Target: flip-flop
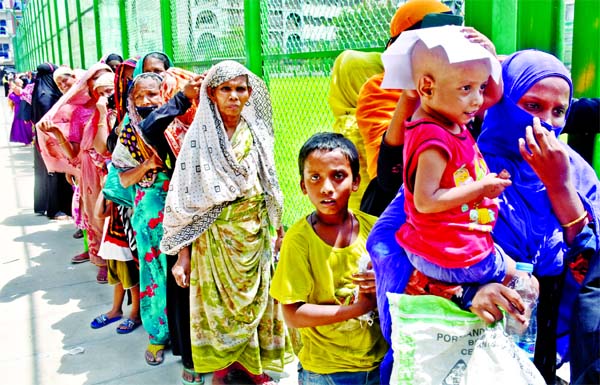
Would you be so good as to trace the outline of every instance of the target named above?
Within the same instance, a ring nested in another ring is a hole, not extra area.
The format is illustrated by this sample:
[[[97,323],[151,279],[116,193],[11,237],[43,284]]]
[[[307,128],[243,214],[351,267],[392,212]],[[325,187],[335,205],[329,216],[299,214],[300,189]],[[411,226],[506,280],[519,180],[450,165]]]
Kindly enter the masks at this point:
[[[164,360],[164,353],[165,345],[157,345],[149,344],[146,350],[145,355],[145,359],[147,364],[154,366],[161,364]]]
[[[200,373],[196,372],[192,369],[189,369],[184,367],[183,369],[184,373],[193,378],[193,381],[189,381],[184,378],[183,375],[181,380],[183,385],[199,385],[204,384],[204,376]]]
[[[141,321],[135,321],[129,318],[126,318],[116,329],[117,333],[122,334],[126,334],[130,333],[134,330],[139,326],[141,325]]]
[[[96,329],[101,328],[109,324],[117,321],[121,319],[123,317],[121,316],[117,316],[112,318],[108,318],[107,314],[101,314],[93,320],[90,325],[92,329]]]

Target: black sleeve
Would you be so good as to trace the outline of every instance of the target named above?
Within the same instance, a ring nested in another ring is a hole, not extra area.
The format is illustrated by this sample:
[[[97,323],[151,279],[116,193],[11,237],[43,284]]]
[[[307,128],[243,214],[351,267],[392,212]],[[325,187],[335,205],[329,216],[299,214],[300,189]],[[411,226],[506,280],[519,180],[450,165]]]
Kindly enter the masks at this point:
[[[403,183],[403,146],[392,146],[385,143],[385,134],[384,134],[380,148],[377,164],[377,179],[380,186],[384,191],[395,194]]]
[[[188,99],[182,92],[179,92],[165,104],[155,110],[145,119],[140,124],[140,128],[145,138],[152,146],[156,148],[161,159],[165,160],[168,155],[173,156],[172,152],[164,135],[165,130],[176,117],[183,114],[191,107],[191,103]]]

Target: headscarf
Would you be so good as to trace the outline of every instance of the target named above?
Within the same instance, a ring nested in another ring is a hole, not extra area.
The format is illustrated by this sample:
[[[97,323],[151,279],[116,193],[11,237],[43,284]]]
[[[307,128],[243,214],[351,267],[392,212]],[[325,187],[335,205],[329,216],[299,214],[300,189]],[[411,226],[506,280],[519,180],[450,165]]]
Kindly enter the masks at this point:
[[[125,170],[137,167],[141,163],[152,156],[156,152],[154,148],[144,141],[142,134],[139,129],[139,123],[143,120],[137,111],[134,101],[134,97],[133,92],[129,92],[127,106],[128,104],[127,114],[128,118],[124,123],[126,133],[120,135],[112,155],[112,160],[115,167]],[[155,80],[162,85],[163,79],[161,76],[154,73],[143,73],[135,77],[131,85],[130,90],[134,90],[136,85],[140,80],[150,78]],[[155,177],[155,172],[150,172],[143,180],[144,185],[151,185]],[[163,103],[167,101],[163,100]]]
[[[59,76],[74,76],[74,71],[70,68],[66,66],[60,66],[54,71],[53,75],[53,79],[56,83]]]
[[[95,76],[97,72],[104,70],[111,71],[107,65],[102,63],[96,63],[80,78],[77,81],[43,117],[40,121],[50,121],[54,124],[59,127],[65,138],[69,138],[69,133],[71,122],[75,119],[85,122],[90,120],[96,108],[91,97],[87,81]],[[79,173],[78,169],[74,167],[58,147],[58,143],[54,136],[39,132],[40,145],[42,156],[49,172],[65,172],[78,175]]]
[[[97,79],[96,80],[94,84],[94,90],[100,87],[114,87],[115,80],[115,76],[113,72],[108,72],[103,74]]]
[[[536,275],[557,275],[562,271],[564,254],[566,250],[560,225],[553,211],[544,186],[533,170],[519,153],[518,138],[525,138],[525,127],[533,124],[533,116],[519,107],[517,103],[532,86],[541,80],[550,77],[558,77],[564,79],[569,85],[572,94],[572,83],[567,69],[557,58],[545,52],[533,50],[524,50],[509,56],[503,63],[504,96],[499,102],[488,110],[484,120],[478,144],[491,171],[498,172],[505,168],[510,174],[513,185],[506,190],[501,198],[500,217],[494,231],[494,238],[506,252],[518,261],[534,263]],[[589,166],[585,165],[583,159],[567,146],[571,160],[571,172],[580,184],[577,189],[583,196],[587,196],[597,180]],[[564,127],[553,127],[542,121],[543,126],[557,136]],[[588,182],[581,178],[590,171]],[[521,239],[526,239],[528,244],[522,244]],[[523,238],[523,234],[529,235]]]
[[[349,207],[353,209],[359,209],[363,194],[370,180],[367,170],[367,161],[364,141],[358,129],[356,118],[356,109],[359,92],[364,83],[373,75],[379,73],[384,69],[381,60],[381,53],[375,52],[363,52],[351,50],[346,50],[336,58],[332,70],[329,96],[328,100],[335,119],[333,126],[333,131],[342,134],[354,143],[359,153],[360,173],[361,180],[359,188],[350,198]]]
[[[32,95],[32,120],[35,125],[52,107],[61,97],[62,93],[54,81],[52,76],[57,67],[51,63],[43,63],[37,67],[37,75]]]
[[[134,78],[140,74],[143,73],[143,68],[144,62],[148,56],[149,56],[156,53],[163,55],[168,59],[168,65],[166,69],[167,69],[173,66],[173,64],[172,60],[169,56],[162,52],[158,51],[154,51],[146,54],[137,62],[133,75]]]
[[[383,65],[381,61],[381,53],[377,52],[365,52],[350,50],[346,50],[337,57],[334,63],[332,70],[329,95],[328,100],[336,120],[345,115],[355,115],[357,99],[360,89],[367,79],[374,75],[383,71]]]
[[[239,63],[232,61],[223,61],[212,67],[208,72],[201,88],[198,110],[186,136],[174,171],[166,201],[163,225],[164,233],[161,243],[161,250],[168,254],[173,254],[190,244],[214,222],[224,207],[235,200],[244,196],[256,182],[253,176],[257,174],[264,192],[269,218],[272,226],[277,229],[280,221],[283,199],[276,175],[274,163],[274,134],[272,126],[272,110],[270,98],[265,83]],[[249,99],[241,113],[242,118],[248,125],[254,140],[254,147],[241,163],[237,162],[216,105],[208,98],[208,87],[215,87],[240,75],[246,75],[252,91]]]
[[[127,67],[135,69],[138,60],[130,58],[126,60],[122,63],[117,66],[115,77],[115,103],[117,116],[116,117],[118,123],[120,123],[123,119],[125,117],[127,105],[127,94],[129,87],[129,82],[125,75],[125,70]]]
[[[597,225],[600,221],[600,184],[594,171],[584,159],[566,144],[562,143],[568,152],[570,163],[570,178],[585,208],[596,224],[595,228],[585,227],[571,246],[565,243],[563,230],[554,213],[545,186],[518,151],[518,138],[525,138],[525,127],[532,124],[533,116],[519,107],[517,103],[532,86],[541,80],[550,77],[559,77],[568,82],[572,94],[573,86],[567,69],[556,57],[538,50],[524,50],[509,56],[503,63],[504,95],[500,102],[489,109],[483,123],[482,132],[478,139],[478,144],[491,171],[496,172],[506,169],[511,175],[512,185],[506,189],[499,198],[499,217],[493,232],[493,239],[516,261],[533,263],[536,276],[558,276],[565,272],[565,266],[574,260],[584,247],[593,250],[593,260],[598,258],[600,233]],[[568,268],[566,274],[561,296],[557,332],[557,356],[568,357],[568,333],[571,328],[571,318],[575,301],[582,287],[576,281]],[[558,135],[563,127],[553,127],[543,121],[544,128]],[[597,316],[591,316],[585,324],[597,327]],[[589,290],[591,297],[597,301],[593,290]]]
[[[452,10],[438,0],[410,0],[398,8],[390,23],[390,37],[397,37],[401,32],[415,27],[412,27],[423,20],[424,16],[431,13],[440,13],[449,12]]]

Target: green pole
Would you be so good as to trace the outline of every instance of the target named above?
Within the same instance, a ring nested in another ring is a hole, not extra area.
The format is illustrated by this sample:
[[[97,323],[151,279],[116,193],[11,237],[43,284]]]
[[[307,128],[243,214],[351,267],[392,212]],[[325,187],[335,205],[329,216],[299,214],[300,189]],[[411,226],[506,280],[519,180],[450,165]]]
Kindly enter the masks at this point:
[[[559,41],[562,42],[563,38],[563,30],[561,27],[564,23],[564,14],[559,13],[564,9],[564,0],[518,0],[517,30],[517,50],[533,48],[541,50],[557,55],[559,50]]]
[[[94,20],[95,28],[96,43],[97,51],[97,57],[100,58],[102,57],[102,44],[100,24],[100,15],[99,2],[98,0],[94,0],[93,3]]]
[[[574,97],[600,97],[600,2],[597,0],[578,0],[575,2],[573,32],[572,67],[572,75],[574,87]]]
[[[63,64],[62,46],[62,42],[60,36],[60,26],[58,13],[58,9],[57,0],[53,0],[54,6],[55,25],[58,50],[58,59],[59,59],[57,64]]]
[[[46,54],[48,58],[52,57],[52,62],[55,63],[55,57],[54,46],[52,43],[52,27],[50,22],[49,24],[49,15],[47,16],[46,11],[49,10],[47,1],[44,1],[41,10],[41,14],[42,26],[44,26],[43,30],[44,40],[44,45],[46,49]],[[48,45],[52,46],[48,49]]]
[[[127,15],[125,5],[125,0],[119,0],[119,13],[120,19],[121,35],[123,58],[129,58],[129,43],[127,25]]]
[[[83,33],[83,28],[81,20],[81,15],[80,0],[76,0],[76,10],[78,27],[80,54],[82,68],[87,68],[87,66],[85,60],[85,43]]]
[[[160,0],[161,22],[163,52],[173,59],[172,29],[171,22],[171,15],[170,0]]]
[[[244,0],[244,26],[245,32],[246,54],[247,67],[259,77],[263,77],[263,59],[261,41],[260,1],[252,0]]]
[[[516,47],[517,31],[517,0],[467,0],[465,3],[465,25],[474,27],[480,32],[487,36],[494,43],[497,54],[509,54],[515,51]]]
[[[74,66],[72,48],[72,41],[70,29],[70,22],[69,13],[68,0],[64,0],[65,8],[65,16],[66,22],[65,27],[67,32],[67,36],[69,52],[69,64],[71,68],[74,68]]]

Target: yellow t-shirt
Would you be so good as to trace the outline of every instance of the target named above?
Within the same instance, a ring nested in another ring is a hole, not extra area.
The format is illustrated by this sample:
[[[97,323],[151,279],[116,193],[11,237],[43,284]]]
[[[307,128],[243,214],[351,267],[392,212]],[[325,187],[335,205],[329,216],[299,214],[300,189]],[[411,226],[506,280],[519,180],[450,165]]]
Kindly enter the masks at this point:
[[[367,253],[365,246],[368,234],[377,218],[359,211],[354,212],[360,226],[358,237],[352,244],[344,248],[335,248],[322,241],[305,218],[301,219],[288,230],[284,238],[280,252],[280,259],[271,283],[270,294],[283,304],[291,304],[299,302],[318,304],[349,304],[353,298],[354,285],[351,278],[352,274],[358,271],[358,262],[361,256]],[[303,368],[316,373],[325,374],[340,372],[353,372],[374,370],[378,366],[387,350],[387,344],[383,338],[377,318],[371,327],[356,318],[341,322],[317,327],[300,328],[303,346],[298,355]]]

